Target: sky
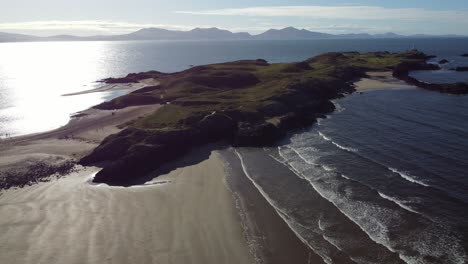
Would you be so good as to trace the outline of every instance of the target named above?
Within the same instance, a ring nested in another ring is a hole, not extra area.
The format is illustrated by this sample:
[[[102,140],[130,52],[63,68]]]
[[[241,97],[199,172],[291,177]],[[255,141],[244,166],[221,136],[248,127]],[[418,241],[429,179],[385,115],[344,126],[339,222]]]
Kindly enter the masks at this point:
[[[308,30],[335,34],[352,33],[379,33],[392,32],[402,34],[449,34],[468,35],[468,0],[355,0],[307,0],[239,0],[233,1],[211,0],[77,0],[0,0],[0,32],[19,33],[43,36],[66,34],[85,36],[86,35],[105,35],[129,33],[142,28],[153,27],[181,30],[188,30],[198,27],[216,27],[238,32],[260,33],[271,28],[282,28],[290,26]]]

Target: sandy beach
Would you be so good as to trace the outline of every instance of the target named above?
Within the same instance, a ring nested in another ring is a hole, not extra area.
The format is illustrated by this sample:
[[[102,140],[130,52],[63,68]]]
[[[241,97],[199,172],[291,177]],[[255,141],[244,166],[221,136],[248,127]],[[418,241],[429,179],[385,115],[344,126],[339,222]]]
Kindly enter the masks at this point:
[[[367,72],[368,78],[363,78],[356,82],[354,84],[357,91],[363,91],[381,89],[409,88],[413,88],[416,86],[411,86],[400,80],[399,80],[392,76],[392,71],[386,72]]]
[[[98,168],[87,168],[61,179],[20,189],[3,191],[0,197],[0,227],[0,263],[20,264],[35,263],[234,263],[254,263],[244,239],[239,218],[232,195],[226,187],[223,164],[216,153],[212,153],[210,158],[198,164],[177,169],[166,175],[158,177],[156,182],[163,183],[146,186],[137,186],[128,188],[90,185],[87,181]]]
[[[62,177],[36,183],[26,187],[0,190],[0,263],[22,264],[33,263],[281,263],[292,258],[297,263],[309,263],[310,252],[245,177],[238,174],[232,186],[228,187],[226,175],[226,161],[222,160],[219,153],[206,151],[202,154],[195,152],[184,157],[175,164],[156,177],[145,184],[126,188],[91,184],[90,179],[100,168],[77,166],[74,171]],[[28,173],[34,164],[54,165],[77,160],[92,150],[106,137],[120,131],[125,123],[158,110],[161,105],[146,105],[114,110],[89,109],[76,113],[67,125],[52,131],[8,139],[0,141],[0,172],[14,172],[13,177]],[[264,239],[255,242],[256,248],[252,247],[252,241],[255,237]],[[243,187],[234,192],[230,190],[240,183]]]

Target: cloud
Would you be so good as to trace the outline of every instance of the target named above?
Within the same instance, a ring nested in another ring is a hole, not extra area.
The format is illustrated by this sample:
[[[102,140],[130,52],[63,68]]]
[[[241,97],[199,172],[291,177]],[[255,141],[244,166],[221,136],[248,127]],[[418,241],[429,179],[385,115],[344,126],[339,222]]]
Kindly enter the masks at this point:
[[[107,21],[82,20],[80,21],[34,21],[24,22],[4,23],[0,23],[0,31],[49,31],[47,32],[56,31],[71,31],[94,32],[102,34],[111,34],[131,32],[143,28],[156,27],[177,30],[187,30],[192,28],[192,26],[176,25],[135,23]]]
[[[268,6],[263,7],[232,8],[224,9],[219,9],[195,11],[175,11],[180,14],[205,15],[228,16],[274,17],[302,17],[322,19],[342,19],[365,20],[387,20],[392,19],[421,21],[422,20],[434,20],[441,19],[446,20],[463,21],[468,22],[468,11],[438,11],[419,8],[387,8],[375,6]]]

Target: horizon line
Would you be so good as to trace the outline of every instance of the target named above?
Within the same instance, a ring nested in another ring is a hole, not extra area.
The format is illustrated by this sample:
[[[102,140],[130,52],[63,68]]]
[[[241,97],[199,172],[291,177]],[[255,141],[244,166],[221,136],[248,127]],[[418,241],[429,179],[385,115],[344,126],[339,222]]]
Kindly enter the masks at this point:
[[[261,35],[269,31],[274,30],[280,31],[287,29],[293,29],[301,31],[305,31],[313,33],[318,33],[332,36],[355,35],[364,35],[375,36],[391,34],[404,37],[419,36],[417,35],[428,36],[435,36],[433,37],[442,36],[468,37],[468,35],[452,34],[428,34],[420,33],[406,34],[398,33],[391,31],[384,32],[380,33],[360,32],[338,33],[331,33],[319,31],[312,30],[305,28],[290,26],[278,27],[274,27],[265,29],[259,33],[253,33],[246,31],[236,31],[229,29],[213,26],[198,26],[191,28],[184,28],[177,29],[166,27],[151,26],[149,27],[142,27],[133,31],[127,33],[107,34],[77,35],[71,34],[58,34],[42,36],[32,34],[3,31],[2,32],[0,28],[0,33],[16,35],[21,35],[30,37],[43,38],[47,38],[64,36],[81,38],[94,37],[103,37],[122,36],[131,34],[142,30],[149,29],[158,29],[176,32],[190,32],[197,29],[205,29],[203,30],[214,29],[223,31],[227,31],[234,34],[247,34],[251,36],[256,36]]]

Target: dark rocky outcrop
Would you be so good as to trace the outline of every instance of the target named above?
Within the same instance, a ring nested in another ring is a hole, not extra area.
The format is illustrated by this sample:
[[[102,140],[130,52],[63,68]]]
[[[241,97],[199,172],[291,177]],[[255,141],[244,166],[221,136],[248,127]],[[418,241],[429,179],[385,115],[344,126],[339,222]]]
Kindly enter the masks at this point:
[[[443,59],[439,61],[438,64],[442,64],[440,65],[445,64],[449,63],[449,61],[445,59]]]
[[[408,75],[411,71],[420,70],[438,70],[441,68],[437,65],[431,64],[424,62],[404,62],[396,66],[392,74],[396,77],[408,83],[428,90],[437,91],[445,93],[458,94],[464,94],[468,93],[468,84],[464,83],[444,84],[427,83],[418,80]]]
[[[450,69],[451,70],[459,72],[468,72],[468,66],[461,66],[459,67],[458,67]]]
[[[466,53],[464,54],[460,55],[463,57],[468,57],[468,53]]]
[[[60,178],[75,171],[76,169],[74,161],[60,158],[52,161],[44,160],[30,162],[26,161],[18,168],[16,167],[0,171],[0,190],[28,186],[41,182],[47,182],[54,178]]]

